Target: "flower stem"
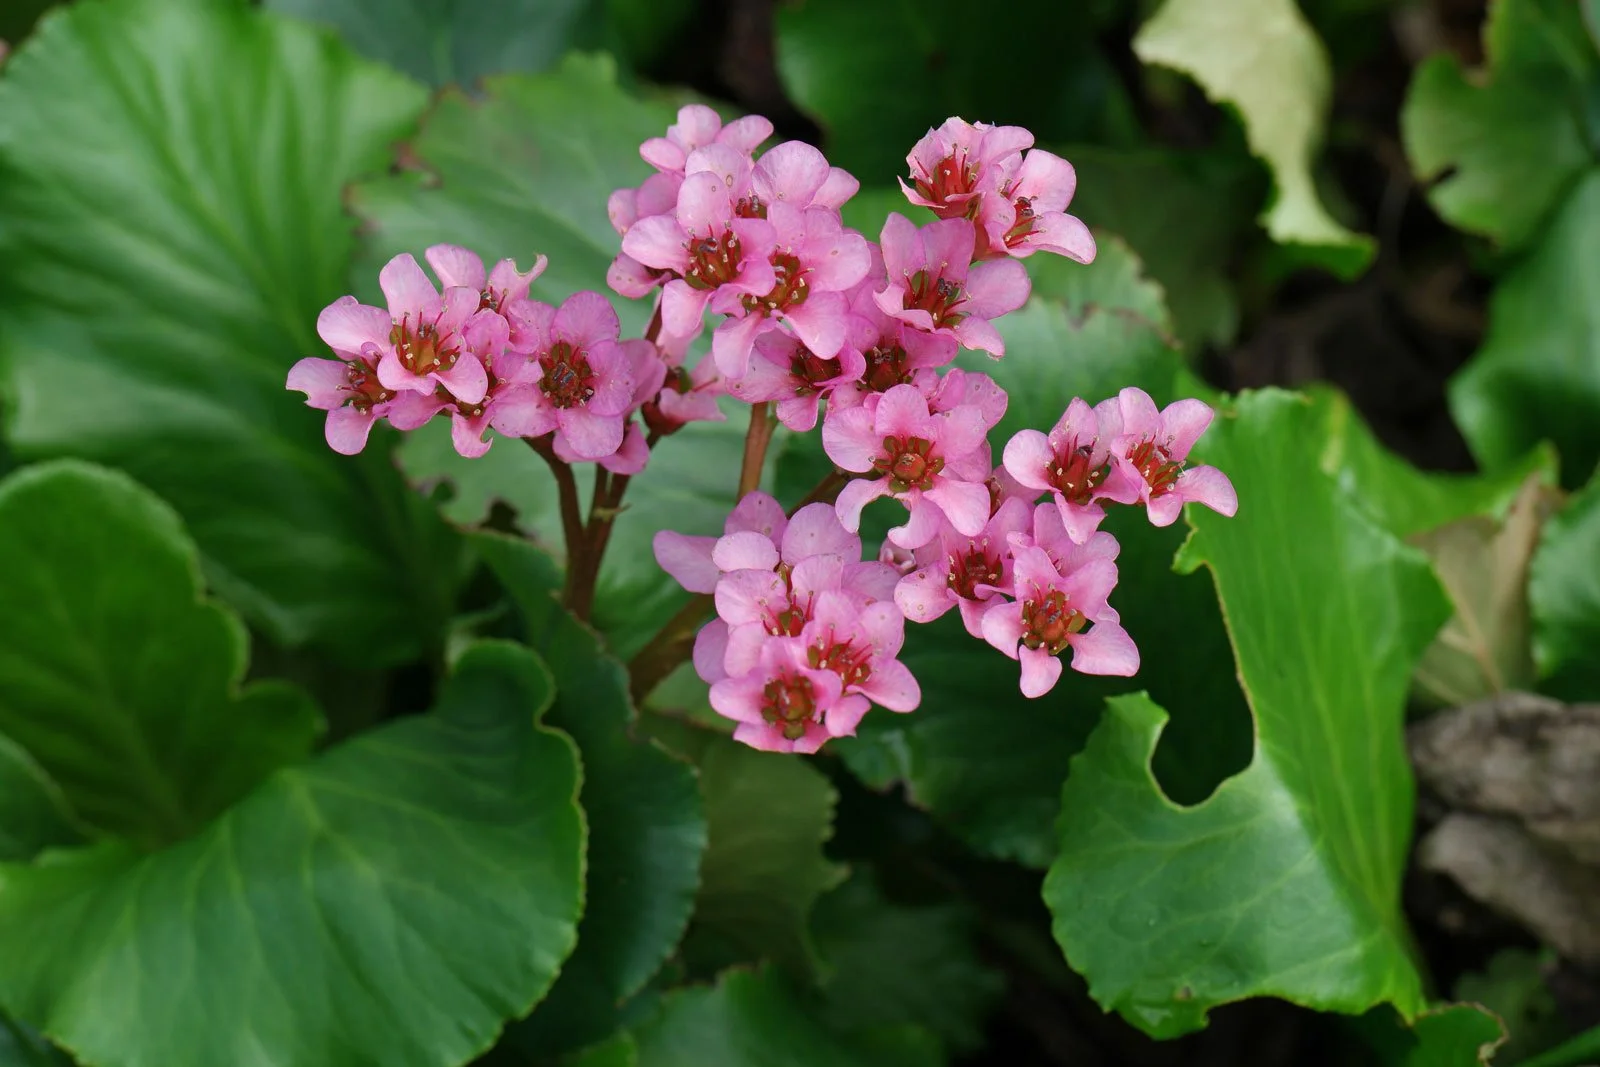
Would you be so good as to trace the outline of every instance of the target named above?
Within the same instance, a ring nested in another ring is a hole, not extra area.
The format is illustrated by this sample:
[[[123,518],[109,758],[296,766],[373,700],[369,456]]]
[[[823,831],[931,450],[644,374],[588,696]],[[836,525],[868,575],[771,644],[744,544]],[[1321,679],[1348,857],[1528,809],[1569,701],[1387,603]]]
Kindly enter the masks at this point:
[[[575,478],[571,466],[557,456],[553,449],[553,434],[537,438],[524,438],[531,449],[545,460],[556,480],[566,553],[566,587],[562,600],[571,607],[576,577],[586,556],[585,534]]]
[[[744,448],[742,464],[736,499],[742,499],[749,493],[758,488],[767,450],[773,434],[773,421],[770,415],[770,403],[764,401],[753,404]]]
[[[641,703],[647,695],[691,655],[695,638],[702,621],[714,608],[714,597],[709,594],[700,594],[691,598],[650,640],[629,662],[630,691],[635,703]]]

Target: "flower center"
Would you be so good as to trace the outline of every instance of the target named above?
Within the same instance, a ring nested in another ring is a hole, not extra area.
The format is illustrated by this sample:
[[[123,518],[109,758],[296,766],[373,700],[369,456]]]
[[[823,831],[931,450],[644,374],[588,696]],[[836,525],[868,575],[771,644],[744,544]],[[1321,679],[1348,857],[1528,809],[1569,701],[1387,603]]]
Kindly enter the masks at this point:
[[[883,439],[883,452],[871,462],[874,468],[889,477],[891,492],[904,493],[914,489],[925,491],[933,489],[933,480],[944,468],[944,459],[932,453],[933,443],[923,438],[890,436]]]
[[[874,392],[885,392],[895,385],[908,383],[911,377],[907,366],[908,355],[903,345],[876,346],[865,352],[866,369],[863,379],[868,389]]]
[[[837,642],[830,633],[829,637],[818,641],[807,650],[808,661],[813,668],[834,671],[846,686],[864,684],[872,674],[870,648],[856,649],[851,641]]]
[[[978,168],[968,163],[965,151],[960,151],[944,158],[933,169],[932,173],[915,179],[915,187],[921,196],[936,205],[933,209],[941,218],[962,217],[975,209],[977,203],[964,201],[953,204],[946,203],[953,196],[965,196],[973,191],[978,177]]]
[[[795,395],[806,395],[817,392],[826,384],[838,378],[842,370],[839,358],[823,359],[817,356],[802,345],[791,359],[790,372],[795,382]]]
[[[1092,501],[1094,489],[1102,483],[1108,471],[1104,465],[1098,468],[1091,467],[1092,446],[1079,446],[1074,438],[1065,448],[1057,450],[1053,463],[1046,468],[1046,479],[1052,487],[1061,492],[1067,502],[1081,506],[1087,505]]]
[[[363,363],[348,363],[346,373],[346,385],[342,387],[348,398],[346,403],[363,414],[369,413],[375,405],[382,404],[394,399],[396,393],[383,387],[372,370]]]
[[[953,555],[949,559],[948,587],[960,597],[969,600],[977,600],[976,584],[998,586],[1003,578],[1002,564],[998,556],[990,552],[987,539],[981,544],[976,541],[969,541],[965,552]]]
[[[763,313],[778,312],[803,304],[809,294],[809,286],[804,277],[807,272],[801,265],[797,256],[791,254],[775,253],[770,259],[776,278],[775,286],[764,297],[744,296],[741,301],[748,312]]]
[[[1032,206],[1033,197],[1020,197],[1015,200],[1016,223],[1006,232],[1004,239],[1007,247],[1014,247],[1033,232],[1037,216]]]
[[[798,637],[810,618],[810,602],[804,598],[795,598],[791,577],[791,570],[787,564],[779,563],[776,573],[783,579],[784,587],[782,606],[776,611],[768,611],[765,629],[772,636]]]
[[[1155,497],[1168,493],[1173,487],[1183,469],[1183,463],[1170,460],[1167,451],[1151,441],[1144,441],[1132,449],[1127,458],[1134,465],[1150,487],[1150,496]]]
[[[435,323],[419,323],[413,326],[408,315],[392,327],[390,340],[402,365],[413,374],[420,376],[454,367],[459,357],[457,345],[443,343]]]
[[[802,675],[793,675],[785,673],[767,683],[763,690],[762,716],[767,722],[781,725],[783,737],[790,740],[797,740],[804,736],[808,724],[816,720],[817,714],[814,686],[810,679]]]
[[[485,397],[477,403],[471,404],[457,400],[442,386],[437,389],[435,395],[454,407],[462,417],[470,420],[482,417],[493,398],[500,381],[490,372],[487,377],[487,384]]]
[[[768,215],[767,204],[757,195],[753,193],[737,200],[734,206],[734,213],[737,217],[766,219]]]
[[[1035,598],[1024,601],[1022,612],[1023,618],[1022,644],[1029,649],[1042,649],[1052,655],[1058,654],[1068,646],[1068,637],[1083,630],[1088,621],[1086,617],[1070,605],[1067,595],[1060,590],[1052,589],[1040,595],[1037,589]]]
[[[742,265],[742,251],[739,239],[731,230],[726,230],[720,238],[711,236],[691,240],[689,248],[690,254],[690,263],[684,279],[694,288],[704,290],[714,289],[735,279]]]
[[[575,351],[568,342],[557,342],[539,361],[543,372],[538,386],[554,407],[568,409],[584,405],[594,394],[595,374],[580,350]]]
[[[923,270],[911,275],[903,302],[904,309],[923,309],[931,315],[935,328],[945,326],[954,327],[966,316],[953,310],[965,300],[961,283]]]

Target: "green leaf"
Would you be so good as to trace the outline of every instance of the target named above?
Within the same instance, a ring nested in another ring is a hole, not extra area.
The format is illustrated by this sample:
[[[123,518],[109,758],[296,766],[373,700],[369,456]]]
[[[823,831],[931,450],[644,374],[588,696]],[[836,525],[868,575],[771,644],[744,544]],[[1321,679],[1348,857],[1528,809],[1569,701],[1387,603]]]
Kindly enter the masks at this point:
[[[614,1026],[620,1005],[644,986],[675,947],[688,924],[700,880],[700,862],[707,845],[707,823],[694,770],[647,740],[631,738],[634,716],[624,667],[604,652],[595,633],[558,605],[559,573],[545,552],[523,540],[480,531],[470,541],[517,604],[526,640],[552,669],[558,693],[545,721],[566,731],[578,744],[585,772],[581,800],[589,829],[586,905],[577,947],[550,996],[516,1035],[517,1046],[544,1054],[579,1047],[605,1036]]]
[[[1569,700],[1594,700],[1600,696],[1600,663],[1595,656],[1600,644],[1600,559],[1600,477],[1596,478],[1548,522],[1532,561],[1528,594],[1533,622],[1534,659],[1540,675],[1546,679],[1544,688]]]
[[[326,34],[222,0],[93,0],[56,9],[8,62],[0,86],[0,310],[7,318],[0,354],[8,402],[7,440],[22,461],[71,454],[122,468],[170,503],[183,517],[203,553],[208,583],[279,644],[318,642],[381,667],[428,651],[447,615],[455,544],[426,503],[406,491],[378,441],[354,460],[332,454],[323,440],[323,417],[282,386],[296,358],[325,352],[314,331],[319,310],[342,293],[352,243],[340,191],[354,176],[386,166],[390,144],[407,132],[425,102],[422,88],[354,55]]]
[[[0,867],[0,1004],[88,1062],[105,1067],[170,1067],[174,1064],[258,1064],[264,1067],[344,1067],[353,1063],[437,1067],[462,1063],[488,1046],[506,1019],[525,1014],[550,986],[572,945],[581,904],[584,835],[575,749],[566,737],[536,724],[552,693],[549,674],[532,654],[513,645],[484,643],[461,656],[433,714],[396,721],[276,776],[189,841],[143,857],[115,844],[55,856],[49,864]]]
[[[301,692],[283,683],[259,683],[240,689],[248,658],[248,635],[234,614],[203,600],[196,549],[173,510],[123,474],[69,460],[20,469],[0,484],[0,551],[12,564],[0,589],[0,731],[21,746],[60,787],[71,810],[95,829],[153,846],[185,838],[246,793],[275,769],[305,757],[320,730],[320,713]]]
[[[921,3],[861,3],[856,0],[806,0],[778,6],[775,22],[776,67],[791,100],[822,127],[829,161],[851,171],[867,186],[885,185],[908,173],[905,160],[916,140],[951,116],[1030,128],[1041,143],[1084,141],[1126,143],[1138,138],[1137,122],[1114,69],[1096,43],[1094,27],[1081,14],[1065,20],[1055,0],[1015,0],[1000,18],[977,17],[962,0],[925,0]],[[1049,57],[1047,61],[1010,64],[1003,77],[996,77],[995,58],[1016,51],[1020,27],[1028,27],[1029,46]]]
[[[437,87],[448,84],[473,85],[485,76],[508,72],[536,73],[553,65],[571,46],[588,43],[598,36],[599,14],[591,0],[265,0],[267,9],[329,25],[360,53]]]
[[[620,245],[606,215],[606,195],[616,187],[636,185],[652,172],[638,157],[639,144],[674,121],[671,108],[634,99],[615,85],[615,66],[607,57],[575,57],[545,76],[493,78],[481,103],[449,91],[442,97],[412,149],[434,178],[406,174],[357,187],[353,200],[366,219],[373,246],[363,284],[370,285],[380,261],[442,240],[465,245],[492,259],[510,256],[527,265],[535,254],[548,254],[549,268],[533,286],[534,297],[556,303],[579,289],[606,291],[605,274]],[[720,533],[733,501],[747,412],[730,406],[729,423],[695,423],[656,445],[648,470],[631,484],[609,548],[593,617],[619,654],[630,655],[678,608],[684,593],[655,563],[649,541],[663,527],[693,534]],[[415,482],[449,480],[456,494],[445,510],[457,523],[479,523],[495,499],[505,500],[518,512],[520,524],[550,546],[562,544],[553,482],[542,462],[519,442],[501,440],[480,460],[461,459],[450,446],[448,425],[438,420],[409,436],[401,450],[402,465]],[[626,330],[641,331],[650,312],[646,304],[616,302]],[[580,496],[586,500],[591,465],[579,465]]]
[[[846,869],[825,859],[822,846],[832,837],[837,793],[825,776],[807,761],[787,755],[757,751],[706,730],[655,717],[647,725],[668,747],[685,755],[699,768],[709,832],[695,912],[695,930],[709,954],[730,957],[723,962],[772,960],[798,975],[809,976],[819,964],[808,924],[816,898],[844,880]]]
[[[876,1067],[880,1064],[917,1062],[885,1057],[882,1047],[854,1048],[827,1032],[805,1011],[798,991],[775,969],[731,970],[712,987],[689,987],[667,997],[659,1014],[635,1030],[639,1067]]]
[[[812,918],[818,948],[829,969],[820,1016],[830,1030],[848,1035],[894,1025],[912,1025],[938,1037],[944,1050],[953,1053],[973,1053],[982,1045],[985,1018],[1003,992],[1003,976],[981,963],[974,946],[975,926],[973,913],[956,903],[914,907],[893,904],[885,899],[869,874],[859,872],[819,901]]]
[[[1111,514],[1106,525],[1123,544],[1113,602],[1150,665],[1137,679],[1093,678],[1068,671],[1051,695],[1035,701],[1021,696],[1016,664],[967,634],[954,614],[930,626],[909,626],[904,660],[921,682],[924,702],[909,716],[876,711],[864,719],[857,738],[831,744],[860,778],[879,789],[903,779],[912,798],[980,853],[1039,867],[1048,865],[1056,853],[1055,821],[1069,761],[1090,734],[1106,696],[1146,686],[1194,714],[1181,714],[1159,760],[1162,781],[1178,795],[1197,800],[1249,758],[1249,723],[1232,671],[1214,591],[1203,578],[1174,576],[1170,565],[1183,535],[1177,528],[1151,529],[1142,514],[1130,511]],[[1011,405],[991,437],[997,450],[1021,427],[1051,428],[1075,394],[1095,403],[1129,384],[1143,387],[1162,403],[1172,400],[1182,361],[1158,328],[1134,310],[1146,299],[1135,274],[1128,273],[1126,291],[1103,290],[1093,307],[1037,298],[999,323],[1009,351],[1002,361],[972,360],[964,366],[991,374],[1008,391]]]
[[[1332,81],[1330,63],[1321,42],[1292,0],[1168,0],[1137,33],[1132,47],[1142,61],[1174,68],[1192,77],[1212,100],[1238,108],[1252,151],[1270,167],[1276,188],[1275,200],[1260,220],[1277,243],[1302,247],[1307,258],[1347,278],[1362,272],[1374,256],[1372,239],[1349,231],[1330,216],[1319,199],[1312,170],[1313,158],[1326,116]]]
[[[1550,224],[1546,237],[1506,274],[1491,298],[1488,332],[1479,351],[1449,384],[1451,411],[1481,465],[1492,468],[1509,464],[1543,440],[1553,441],[1561,457],[1562,483],[1570,487],[1584,482],[1600,460],[1600,437],[1593,430],[1600,413],[1600,270],[1593,250],[1600,245],[1600,171],[1597,167],[1580,181]]]
[[[8,738],[0,735],[0,862],[31,860],[44,849],[78,844],[82,839],[84,831],[73,815],[60,788],[27,752]]]
[[[72,1067],[71,1061],[62,1053],[40,1038],[29,1029],[0,1014],[0,1067]]]
[[[1600,1025],[1572,1038],[1555,1048],[1522,1063],[1517,1067],[1584,1067],[1600,1056]]]
[[[1462,1067],[1469,1064],[1488,1066],[1495,1052],[1506,1040],[1504,1028],[1496,1016],[1476,1005],[1456,1003],[1423,1013],[1415,1021],[1413,1027],[1415,1045],[1401,1062],[1402,1067]]]
[[[638,1053],[637,1044],[629,1033],[620,1033],[602,1043],[588,1048],[564,1062],[564,1067],[638,1067]]]
[[[1244,395],[1204,436],[1195,458],[1227,471],[1240,495],[1239,515],[1231,520],[1199,508],[1187,509],[1191,535],[1178,559],[1181,569],[1210,568],[1227,617],[1239,673],[1256,720],[1256,751],[1248,769],[1225,782],[1202,804],[1182,809],[1161,794],[1148,765],[1168,715],[1143,695],[1116,698],[1066,781],[1059,827],[1061,851],[1044,886],[1057,939],[1101,1006],[1118,1012],[1152,1036],[1169,1037],[1202,1027],[1210,1007],[1266,994],[1322,1010],[1356,1013],[1386,1001],[1411,1018],[1425,1006],[1399,906],[1399,888],[1409,845],[1414,789],[1400,731],[1409,674],[1449,611],[1449,605],[1423,555],[1380,528],[1317,467],[1319,413],[1304,397],[1269,391]]]
[[[1533,237],[1579,175],[1597,162],[1585,128],[1586,97],[1599,65],[1577,5],[1567,0],[1494,0],[1483,31],[1487,68],[1469,72],[1445,52],[1429,57],[1417,69],[1401,115],[1401,132],[1417,178],[1433,183],[1427,196],[1440,215],[1456,227],[1488,236],[1507,249],[1523,247]]]
[[[1458,979],[1452,992],[1455,1000],[1476,1003],[1504,1021],[1506,1033],[1499,1053],[1504,1063],[1516,1064],[1526,1060],[1534,1053],[1554,1046],[1569,1030],[1554,996],[1546,983],[1546,974],[1555,964],[1555,953],[1548,949],[1538,952],[1517,948],[1497,951],[1482,971],[1468,973]]]

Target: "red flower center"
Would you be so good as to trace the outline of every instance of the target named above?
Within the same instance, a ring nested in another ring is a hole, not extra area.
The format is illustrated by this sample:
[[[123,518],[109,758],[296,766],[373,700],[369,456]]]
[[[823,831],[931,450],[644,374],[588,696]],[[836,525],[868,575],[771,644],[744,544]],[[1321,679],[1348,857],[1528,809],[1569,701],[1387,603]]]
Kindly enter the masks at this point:
[[[413,326],[408,315],[392,327],[390,340],[402,365],[409,371],[419,376],[454,367],[459,357],[458,348],[454,343],[447,345],[442,342],[435,323],[419,323]]]
[[[539,387],[554,407],[565,409],[580,407],[595,394],[595,374],[580,350],[575,351],[568,342],[557,342],[539,360],[542,370]]]
[[[782,605],[777,611],[768,611],[765,629],[771,636],[797,637],[810,618],[810,604],[807,599],[795,597],[791,577],[791,568],[786,564],[780,563],[776,572],[785,584]]]
[[[793,675],[785,673],[767,683],[763,690],[762,716],[768,723],[781,724],[783,737],[790,740],[797,740],[804,736],[808,724],[817,718],[815,691],[812,681],[803,675]]]
[[[933,443],[920,437],[890,437],[883,438],[883,452],[872,461],[873,468],[889,477],[891,492],[904,493],[914,489],[925,491],[933,489],[933,480],[945,466],[943,458],[932,453]]]
[[[987,540],[981,544],[976,541],[969,541],[966,551],[949,557],[948,587],[963,599],[977,600],[976,584],[996,586],[1002,581],[1003,575],[1002,563],[998,555],[991,552]]]
[[[1036,220],[1036,215],[1032,206],[1033,197],[1019,197],[1014,202],[1016,221],[1006,233],[1004,239],[1007,247],[1014,247],[1033,232]]]
[[[978,168],[968,162],[964,151],[958,150],[935,165],[931,174],[925,174],[915,179],[915,188],[922,197],[936,205],[933,209],[941,218],[963,217],[976,209],[976,200],[947,204],[951,196],[965,196],[973,191],[978,177]]]
[[[795,384],[797,395],[804,395],[817,392],[823,385],[836,379],[841,373],[841,364],[838,358],[822,359],[801,345],[791,359],[790,372]]]
[[[829,638],[819,641],[807,649],[808,661],[813,668],[829,670],[837,674],[846,686],[863,684],[870,678],[872,671],[870,664],[871,648],[856,649],[851,641],[838,642],[830,633]]]
[[[935,328],[957,325],[966,315],[953,310],[966,301],[960,282],[923,270],[915,273],[908,280],[908,288],[902,303],[906,310],[919,309],[929,312]]]
[[[731,230],[727,230],[721,236],[692,239],[689,246],[690,262],[684,278],[694,288],[704,290],[714,289],[735,279],[742,265],[742,251],[739,239]]]
[[[798,257],[791,254],[775,253],[770,259],[776,278],[774,286],[764,297],[744,296],[741,301],[748,312],[764,314],[779,312],[804,303],[809,293],[809,286],[804,276],[809,271],[800,264]]]
[[[1075,439],[1056,452],[1054,461],[1045,471],[1047,481],[1070,503],[1083,506],[1091,502],[1094,489],[1104,481],[1107,473],[1107,466],[1091,467],[1092,446],[1078,446]]]
[[[1058,654],[1068,646],[1068,637],[1083,630],[1088,622],[1087,617],[1072,607],[1066,594],[1056,589],[1041,592],[1035,589],[1035,597],[1025,601],[1022,608],[1023,622],[1022,644],[1029,649],[1042,649],[1052,655]]]
[[[348,363],[346,371],[346,385],[341,388],[348,395],[347,404],[363,414],[369,413],[375,405],[382,404],[394,399],[395,393],[382,386],[373,370],[363,363]]]
[[[734,213],[737,217],[766,219],[768,215],[767,206],[758,195],[753,193],[736,201],[734,208]]]
[[[908,354],[902,345],[876,346],[865,352],[866,369],[863,379],[868,389],[874,392],[885,392],[895,385],[908,383],[911,377],[908,367]]]
[[[1170,460],[1167,451],[1152,441],[1144,441],[1131,450],[1127,458],[1134,465],[1150,487],[1151,498],[1160,496],[1172,490],[1183,468],[1183,463]]]

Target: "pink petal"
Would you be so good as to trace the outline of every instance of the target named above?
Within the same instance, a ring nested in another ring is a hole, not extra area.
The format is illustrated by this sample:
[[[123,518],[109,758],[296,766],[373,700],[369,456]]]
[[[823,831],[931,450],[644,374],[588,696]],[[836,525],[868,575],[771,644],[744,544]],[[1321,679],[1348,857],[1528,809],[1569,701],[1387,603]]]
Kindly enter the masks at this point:
[[[1198,439],[1210,425],[1214,417],[1214,411],[1210,406],[1197,399],[1188,398],[1176,401],[1161,412],[1162,440],[1157,444],[1165,444],[1169,457],[1175,461],[1184,461]]]
[[[866,698],[856,695],[844,696],[827,711],[825,727],[828,735],[832,737],[847,737],[854,736],[860,721],[870,709],[870,704]],[[795,752],[803,751],[797,741]]]
[[[982,626],[983,638],[992,646],[1012,659],[1016,659],[1023,631],[1022,608],[1019,603],[997,599],[983,615]]]
[[[732,219],[732,201],[729,190],[720,176],[709,172],[700,172],[687,176],[679,191],[676,214],[679,226],[693,238],[721,238]],[[651,262],[628,248],[625,237],[623,250],[647,263]]]
[[[705,308],[710,296],[710,291],[695,289],[679,278],[667,283],[663,291],[661,310],[663,331],[675,337],[686,337],[696,335],[703,329]]]
[[[1153,439],[1161,435],[1162,429],[1160,415],[1152,398],[1142,390],[1135,387],[1126,387],[1120,391],[1117,398],[1121,416],[1121,434],[1136,440]]]
[[[751,352],[757,335],[769,325],[764,315],[751,313],[740,317],[730,317],[717,326],[712,335],[712,356],[719,371],[731,381],[741,378],[748,372]]]
[[[1018,596],[1026,599],[1035,590],[1042,591],[1056,588],[1060,583],[1060,576],[1048,554],[1040,547],[1015,546],[1013,552],[1013,574]]]
[[[785,535],[788,519],[782,505],[770,494],[757,490],[748,493],[738,502],[725,523],[725,533],[730,534],[742,531],[753,531],[777,542]]]
[[[887,479],[856,479],[847,484],[840,493],[836,501],[835,507],[839,518],[845,529],[853,533],[859,530],[861,512],[868,503],[889,492]],[[825,420],[824,427],[825,433],[828,425]]]
[[[286,380],[286,389],[305,392],[307,406],[324,410],[331,410],[342,406],[348,398],[343,390],[348,383],[348,365],[343,362],[313,357],[308,357],[300,360],[291,367]]]
[[[621,249],[628,257],[648,267],[660,270],[670,270],[682,273],[687,270],[690,260],[686,238],[683,230],[672,216],[658,215],[638,220],[622,239]]]
[[[325,424],[325,439],[333,450],[344,455],[354,455],[362,452],[376,418],[371,412],[363,413],[352,407],[347,406],[329,412]]]
[[[647,162],[663,171],[681,171],[685,163],[686,153],[682,146],[664,138],[650,138],[641,144],[640,155]]]
[[[621,446],[623,435],[623,421],[620,415],[599,415],[581,408],[557,410],[556,419],[560,435],[574,455],[584,460],[597,460],[614,454]]]
[[[990,499],[987,486],[983,483],[962,481],[951,479],[940,479],[933,489],[923,495],[939,506],[952,526],[965,536],[976,537],[982,532],[990,517]]]
[[[1104,616],[1108,607],[1107,600],[1118,580],[1118,571],[1115,563],[1105,557],[1084,561],[1058,583],[1075,607],[1093,621]]]
[[[761,156],[752,175],[752,188],[766,203],[785,201],[801,208],[811,204],[817,192],[828,179],[830,167],[822,153],[810,145],[797,141],[788,141],[775,146]]]
[[[447,406],[447,402],[438,397],[436,393],[422,394],[411,391],[401,391],[386,406],[385,417],[397,430],[410,431],[423,426]]]
[[[376,372],[380,383],[386,389],[395,391],[410,390],[430,395],[434,392],[435,384],[431,377],[418,376],[404,367],[395,353],[391,350],[383,355],[377,365]]]
[[[483,263],[478,255],[463,247],[449,244],[437,244],[425,249],[425,258],[443,286],[464,286],[480,292],[486,288],[487,280]]]
[[[929,493],[920,493],[910,502],[906,522],[889,530],[887,536],[890,541],[901,548],[914,550],[928,544],[938,536],[944,524],[944,516]]]
[[[920,236],[926,258],[912,270],[924,266],[935,274],[957,281],[965,278],[972,259],[977,234],[972,223],[965,218],[935,220],[922,228]]]
[[[1078,505],[1067,502],[1063,496],[1056,494],[1057,511],[1066,536],[1074,543],[1082,544],[1089,540],[1096,532],[1105,515],[1104,508],[1097,504]]]
[[[1107,621],[1093,623],[1088,630],[1069,638],[1073,652],[1071,666],[1076,671],[1087,674],[1131,677],[1137,673],[1140,663],[1138,648],[1120,624]]]
[[[860,538],[846,530],[840,522],[835,507],[821,502],[807,505],[796,512],[783,533],[781,541],[782,559],[792,565],[807,557],[824,554],[838,555],[853,560],[858,559],[861,552]]]
[[[743,570],[724,575],[716,584],[714,592],[717,614],[733,627],[748,623],[764,624],[768,605],[775,605],[780,609],[787,604],[787,592],[782,579],[774,573],[751,570]]]
[[[761,712],[763,697],[764,680],[756,673],[726,678],[712,685],[709,696],[712,707],[718,714],[742,723],[760,724],[764,722]]]
[[[490,272],[487,281],[488,288],[501,296],[502,304],[527,298],[531,283],[543,273],[548,263],[547,257],[541,254],[535,256],[532,267],[527,272],[518,272],[515,260],[508,258],[500,260]]]
[[[814,195],[812,202],[813,206],[837,209],[859,192],[860,182],[848,172],[840,168],[832,167],[827,179]]]
[[[844,470],[860,473],[871,471],[873,460],[881,453],[883,434],[876,429],[873,411],[865,406],[843,409],[830,408],[823,421],[822,436],[824,451],[831,460]]]
[[[1236,492],[1230,480],[1224,473],[1212,466],[1199,466],[1184,470],[1178,477],[1173,494],[1180,496],[1186,501],[1202,504],[1224,516],[1231,517],[1236,514],[1238,503]]]
[[[1068,161],[1047,151],[1037,149],[1027,153],[1017,171],[1012,196],[1016,198],[1027,197],[1033,200],[1034,210],[1038,213],[1063,211],[1071,201],[1076,187],[1075,169]]]
[[[948,568],[942,562],[918,569],[898,580],[893,599],[908,620],[919,623],[928,623],[942,616],[954,605],[955,599],[950,595],[948,583]]]
[[[1016,310],[1025,304],[1031,291],[1031,283],[1025,266],[1016,260],[1006,259],[978,264],[973,268],[964,288],[967,303],[960,309],[981,319],[995,319]]]
[[[460,355],[455,365],[448,369],[441,368],[433,373],[433,377],[443,384],[456,399],[467,404],[476,404],[483,400],[488,391],[488,375],[483,363],[469,351],[464,351]]]
[[[868,560],[846,564],[841,570],[840,587],[863,603],[893,600],[895,588],[902,572],[884,562]]]
[[[1055,462],[1054,450],[1045,434],[1037,430],[1025,429],[1016,433],[1007,443],[1003,452],[1003,467],[1021,485],[1027,488],[1042,491],[1050,488],[1046,472]]]
[[[412,255],[404,253],[390,260],[380,272],[380,285],[385,295],[391,317],[396,321],[409,317],[414,322],[439,302],[439,293]]]
[[[772,123],[761,115],[748,115],[734,120],[721,128],[716,135],[717,140],[747,153],[751,152],[772,135],[773,131]]]
[[[317,331],[322,340],[336,352],[347,353],[353,358],[359,357],[368,344],[384,348],[388,347],[390,334],[394,324],[388,312],[382,309],[360,304],[354,296],[344,296],[324,309],[318,316]]]
[[[880,244],[887,276],[893,284],[923,268],[924,262],[921,236],[915,224],[898,213],[890,213],[881,231]],[[900,297],[895,298],[895,310],[901,307]]]
[[[832,359],[838,354],[845,340],[846,326],[846,300],[840,292],[813,292],[805,302],[784,311],[784,318],[807,348],[820,359]]]
[[[976,405],[962,405],[938,417],[940,448],[948,464],[956,464],[969,454],[982,448],[986,443],[988,430],[992,423],[985,412]],[[979,477],[986,477],[990,468],[986,458]]]
[[[708,683],[714,683],[728,676],[724,663],[728,642],[729,631],[727,624],[720,619],[712,619],[697,634],[693,649],[693,662],[697,675]]]
[[[914,385],[895,385],[881,395],[874,417],[874,430],[879,439],[878,450],[882,448],[881,438],[890,436],[912,438],[934,441],[939,440],[941,425],[929,412],[926,398]]]
[[[497,396],[491,414],[491,426],[504,436],[531,438],[544,436],[556,428],[555,409],[546,402],[543,394],[536,387],[524,385],[502,390]]]
[[[559,342],[565,341],[576,349],[588,349],[603,341],[616,341],[620,333],[620,323],[615,310],[608,299],[598,292],[584,290],[574,293],[561,304],[556,313],[551,328],[552,340]]]
[[[717,540],[712,552],[712,562],[723,572],[746,569],[763,570],[774,570],[780,561],[778,549],[769,537],[753,531],[739,531],[725,536]]]
[[[1030,649],[1025,647],[1018,650],[1021,664],[1020,681],[1020,690],[1026,698],[1035,699],[1046,694],[1055,686],[1063,671],[1061,660],[1041,649]]]
[[[954,334],[962,346],[975,351],[983,351],[998,359],[1004,355],[1005,347],[1003,338],[992,324],[984,319],[973,316],[961,321],[954,329]]]
[[[623,440],[617,452],[597,461],[604,469],[614,474],[635,475],[643,471],[648,463],[650,451],[643,431],[638,422],[629,420],[625,424]],[[560,448],[563,439],[557,437],[555,447]]]
[[[1096,242],[1089,229],[1079,218],[1060,212],[1036,215],[1032,230],[1011,253],[1020,257],[1023,249],[1051,252],[1084,264],[1092,263],[1097,254]]]
[[[589,414],[599,416],[622,416],[632,408],[635,389],[627,351],[617,341],[601,340],[588,345],[585,350],[594,378],[593,385],[594,393],[583,403]]]
[[[711,557],[717,538],[686,535],[672,531],[662,530],[654,535],[652,545],[657,564],[689,592],[707,594],[714,592],[721,573]]]
[[[452,441],[457,453],[466,458],[478,458],[487,452],[491,443],[483,439],[484,431],[488,429],[488,420],[484,417],[469,419],[456,412],[452,416]]]

